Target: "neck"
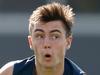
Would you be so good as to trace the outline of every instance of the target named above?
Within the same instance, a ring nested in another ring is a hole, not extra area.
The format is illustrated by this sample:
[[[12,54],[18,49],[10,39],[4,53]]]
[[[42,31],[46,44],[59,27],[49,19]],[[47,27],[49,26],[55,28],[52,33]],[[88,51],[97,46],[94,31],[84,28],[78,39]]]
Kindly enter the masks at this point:
[[[44,67],[42,66],[38,63],[36,63],[36,69],[37,75],[63,75],[64,69],[64,62],[62,63],[60,63],[54,67]]]

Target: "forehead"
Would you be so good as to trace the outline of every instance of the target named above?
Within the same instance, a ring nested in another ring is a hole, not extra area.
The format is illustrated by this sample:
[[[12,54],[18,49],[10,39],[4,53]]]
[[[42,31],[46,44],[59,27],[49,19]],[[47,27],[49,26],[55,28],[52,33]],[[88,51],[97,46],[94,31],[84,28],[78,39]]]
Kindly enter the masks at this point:
[[[52,30],[57,29],[61,31],[66,31],[64,29],[64,25],[62,21],[56,20],[58,21],[52,21],[44,23],[46,22],[38,22],[38,23],[34,25],[33,31],[36,29],[41,29],[45,31],[49,31]]]

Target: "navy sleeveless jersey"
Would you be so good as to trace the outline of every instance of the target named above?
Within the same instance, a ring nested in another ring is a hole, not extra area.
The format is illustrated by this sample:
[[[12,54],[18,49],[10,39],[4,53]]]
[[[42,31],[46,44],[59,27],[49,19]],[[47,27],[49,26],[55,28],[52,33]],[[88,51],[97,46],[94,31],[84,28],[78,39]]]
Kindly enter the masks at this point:
[[[13,75],[36,75],[35,61],[35,60],[34,56],[30,57],[29,57],[25,59],[16,61],[14,62]],[[65,58],[64,71],[63,75],[83,75],[85,72],[79,68],[76,64],[69,59],[67,58]]]

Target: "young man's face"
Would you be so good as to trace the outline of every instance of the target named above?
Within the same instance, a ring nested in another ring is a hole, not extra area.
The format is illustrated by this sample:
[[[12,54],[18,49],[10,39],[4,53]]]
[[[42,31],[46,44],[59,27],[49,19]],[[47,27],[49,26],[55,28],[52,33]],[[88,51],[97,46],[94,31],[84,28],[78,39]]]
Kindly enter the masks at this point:
[[[33,26],[35,27],[32,29],[32,35],[28,37],[29,42],[30,46],[34,51],[36,58],[36,63],[38,63],[43,66],[46,67],[53,67],[57,65],[62,63],[64,61],[64,57],[66,52],[66,48],[67,49],[70,47],[72,39],[72,37],[66,37],[65,33],[66,34],[65,28],[64,30],[63,25],[63,23],[61,21],[57,20],[58,21],[52,21],[45,23],[41,22]]]

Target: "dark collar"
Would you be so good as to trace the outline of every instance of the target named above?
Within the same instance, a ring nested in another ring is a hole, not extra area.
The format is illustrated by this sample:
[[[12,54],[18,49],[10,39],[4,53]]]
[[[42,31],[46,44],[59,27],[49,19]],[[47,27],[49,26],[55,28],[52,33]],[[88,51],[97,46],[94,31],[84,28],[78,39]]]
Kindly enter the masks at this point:
[[[64,71],[63,75],[83,75],[85,72],[79,68],[76,64],[69,59],[65,58],[64,63]],[[33,61],[33,75],[36,75],[36,71],[35,62],[35,58]]]

